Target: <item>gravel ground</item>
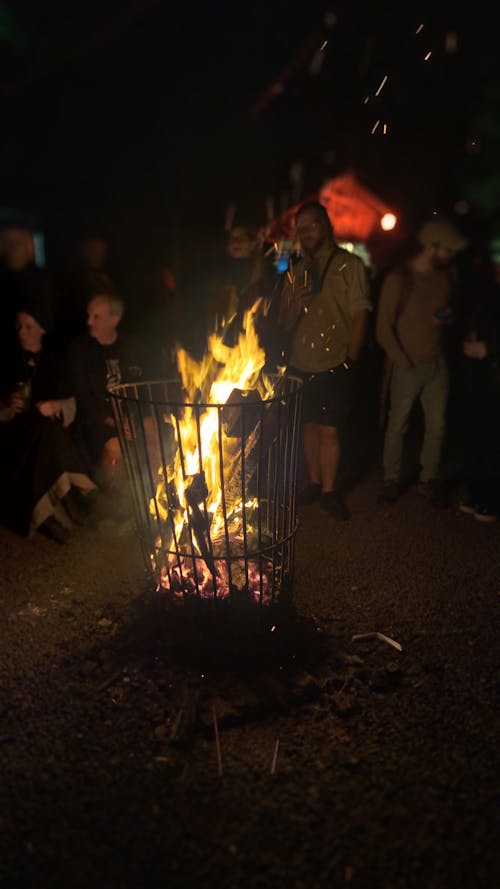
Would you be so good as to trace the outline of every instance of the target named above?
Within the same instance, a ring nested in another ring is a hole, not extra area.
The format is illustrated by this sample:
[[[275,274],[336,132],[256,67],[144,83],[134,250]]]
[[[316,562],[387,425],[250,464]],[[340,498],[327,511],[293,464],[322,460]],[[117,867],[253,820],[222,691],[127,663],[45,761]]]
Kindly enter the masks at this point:
[[[297,539],[294,615],[277,619],[276,626],[222,641],[220,627],[210,640],[198,638],[207,626],[188,631],[182,613],[171,614],[147,588],[135,535],[83,527],[64,548],[38,537],[25,541],[0,528],[3,614],[0,651],[0,746],[3,776],[0,791],[0,885],[10,887],[186,887],[260,889],[352,886],[370,889],[487,889],[499,886],[497,713],[500,564],[500,525],[484,526],[452,508],[435,509],[412,489],[391,509],[374,505],[380,475],[370,472],[348,495],[352,519],[342,525],[327,519],[316,505],[303,511]],[[175,735],[175,724],[183,705],[197,700],[197,722],[188,722],[184,738]],[[378,638],[352,642],[352,635],[380,631],[401,644],[401,652]],[[223,774],[219,775],[211,703],[216,702]]]

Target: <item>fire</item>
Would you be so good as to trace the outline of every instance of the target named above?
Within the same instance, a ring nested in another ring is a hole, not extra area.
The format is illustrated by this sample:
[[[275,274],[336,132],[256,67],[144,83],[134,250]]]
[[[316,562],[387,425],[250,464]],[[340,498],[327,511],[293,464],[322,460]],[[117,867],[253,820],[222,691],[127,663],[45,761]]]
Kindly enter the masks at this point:
[[[262,303],[260,298],[245,314],[236,346],[225,345],[222,335],[214,331],[207,339],[207,350],[201,361],[196,361],[182,347],[177,350],[177,364],[186,401],[174,412],[164,416],[165,423],[170,424],[176,439],[172,463],[158,468],[159,480],[154,498],[150,501],[150,512],[161,519],[169,529],[169,544],[159,537],[152,559],[153,567],[160,573],[160,585],[179,595],[198,592],[203,596],[227,597],[232,589],[246,587],[258,598],[263,588],[268,589],[272,579],[264,575],[265,560],[247,561],[252,548],[253,519],[257,520],[258,504],[254,497],[240,496],[245,489],[245,478],[238,484],[237,474],[243,451],[251,453],[260,430],[259,410],[262,403],[274,395],[273,385],[263,372],[266,356],[259,342],[255,321]],[[258,411],[248,428],[235,433],[231,426],[231,397],[236,391],[243,400],[252,392]]]

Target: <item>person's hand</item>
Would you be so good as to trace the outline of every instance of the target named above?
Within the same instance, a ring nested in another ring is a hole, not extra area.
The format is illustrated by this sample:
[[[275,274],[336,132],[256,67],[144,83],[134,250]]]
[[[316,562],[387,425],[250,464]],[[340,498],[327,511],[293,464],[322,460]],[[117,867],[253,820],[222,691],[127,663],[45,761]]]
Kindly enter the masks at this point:
[[[55,400],[48,400],[44,401],[41,401],[36,404],[36,408],[41,415],[48,418],[51,418],[59,416],[61,412],[61,407],[59,402]]]
[[[303,309],[306,313],[308,310],[311,302],[312,296],[312,287],[308,284],[300,284],[295,286],[294,290],[294,294],[296,299],[300,305],[301,309]]]
[[[26,400],[23,394],[19,391],[14,391],[11,395],[8,401],[8,406],[16,413],[20,413],[26,409]]]
[[[481,360],[488,356],[488,348],[486,342],[479,340],[466,340],[463,344],[463,352],[466,357]]]

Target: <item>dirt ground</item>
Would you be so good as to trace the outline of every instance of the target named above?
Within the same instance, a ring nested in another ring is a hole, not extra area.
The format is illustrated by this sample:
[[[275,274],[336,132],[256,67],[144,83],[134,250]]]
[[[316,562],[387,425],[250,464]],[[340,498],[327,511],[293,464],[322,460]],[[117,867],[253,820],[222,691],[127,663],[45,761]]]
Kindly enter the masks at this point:
[[[0,822],[0,882],[4,887],[60,887],[64,889],[140,887],[258,889],[350,886],[374,889],[491,889],[499,885],[498,820],[499,737],[498,733],[500,525],[483,525],[451,507],[436,510],[411,488],[393,508],[375,505],[379,473],[370,471],[348,494],[351,521],[338,524],[312,505],[303,511],[297,538],[294,612],[241,637],[224,626],[201,625],[190,631],[182,614],[172,614],[147,586],[135,533],[82,527],[64,547],[38,536],[26,541],[0,528],[2,622],[0,652],[0,747],[2,767]],[[380,631],[401,645],[401,652],[382,639],[353,641],[353,635]],[[219,721],[220,761],[217,756],[213,704]]]

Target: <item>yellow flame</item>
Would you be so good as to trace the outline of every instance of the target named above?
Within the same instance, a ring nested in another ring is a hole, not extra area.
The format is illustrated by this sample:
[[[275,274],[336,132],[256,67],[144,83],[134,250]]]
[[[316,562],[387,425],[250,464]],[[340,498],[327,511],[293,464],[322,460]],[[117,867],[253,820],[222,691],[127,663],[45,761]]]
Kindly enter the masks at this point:
[[[260,344],[254,321],[263,301],[260,297],[244,315],[243,326],[235,346],[226,346],[222,336],[215,332],[207,338],[207,350],[201,361],[197,361],[182,348],[177,350],[177,365],[187,402],[176,422],[173,416],[166,418],[172,422],[178,445],[174,465],[170,467],[159,467],[160,480],[155,497],[150,504],[150,511],[155,516],[156,510],[164,521],[169,514],[165,488],[165,478],[174,486],[181,508],[175,511],[175,534],[180,535],[187,519],[186,487],[187,477],[204,471],[208,494],[206,499],[207,509],[213,517],[221,504],[222,491],[220,458],[226,455],[226,435],[220,423],[219,411],[211,408],[196,411],[189,405],[225,405],[233,390],[258,390],[262,399],[272,397],[273,388],[268,378],[262,373],[266,358],[265,352]],[[216,535],[223,525],[222,518],[211,526],[211,534]],[[199,419],[199,427],[196,421],[196,412]]]

